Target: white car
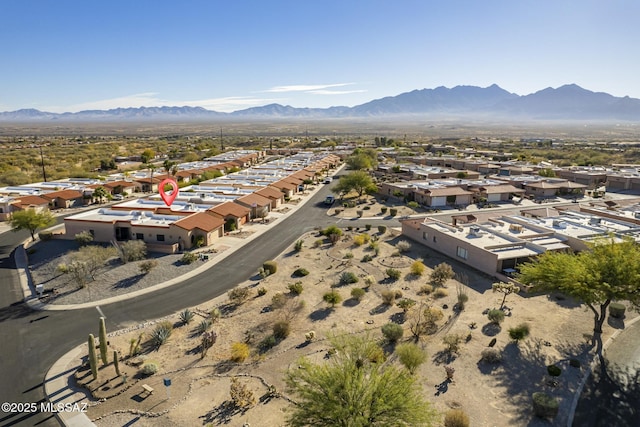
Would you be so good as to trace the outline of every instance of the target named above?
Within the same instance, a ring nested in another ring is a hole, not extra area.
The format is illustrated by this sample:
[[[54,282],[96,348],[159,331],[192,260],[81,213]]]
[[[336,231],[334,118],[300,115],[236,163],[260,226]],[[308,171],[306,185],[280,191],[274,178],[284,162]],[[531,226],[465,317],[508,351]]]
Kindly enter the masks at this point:
[[[332,179],[330,178],[325,178],[324,183],[325,184],[330,184],[332,183]]]

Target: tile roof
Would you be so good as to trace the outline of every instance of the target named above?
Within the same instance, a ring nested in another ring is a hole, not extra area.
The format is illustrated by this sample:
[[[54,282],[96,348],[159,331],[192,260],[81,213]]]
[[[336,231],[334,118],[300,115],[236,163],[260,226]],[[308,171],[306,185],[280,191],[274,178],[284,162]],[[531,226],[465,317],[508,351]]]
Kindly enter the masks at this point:
[[[192,230],[196,228],[209,232],[224,226],[224,221],[220,218],[203,212],[199,212],[180,219],[174,222],[173,225],[188,230]]]
[[[226,202],[215,206],[207,210],[208,213],[213,214],[219,215],[223,217],[229,216],[233,216],[239,218],[246,216],[250,213],[250,209],[239,204],[232,202]]]
[[[271,186],[266,186],[259,190],[255,191],[256,194],[272,199],[278,200],[283,198],[284,197],[284,193],[279,189]]]
[[[71,200],[81,198],[83,197],[83,192],[76,190],[61,190],[53,192],[44,194],[41,196],[46,199],[52,200],[56,198],[59,198],[63,200]]]
[[[34,206],[46,205],[50,204],[48,200],[39,196],[21,196],[11,203],[13,205],[22,207],[36,205]]]
[[[258,194],[252,193],[253,194],[248,194],[239,198],[234,201],[241,203],[251,207],[254,203],[258,206],[267,206],[271,204],[271,200]]]

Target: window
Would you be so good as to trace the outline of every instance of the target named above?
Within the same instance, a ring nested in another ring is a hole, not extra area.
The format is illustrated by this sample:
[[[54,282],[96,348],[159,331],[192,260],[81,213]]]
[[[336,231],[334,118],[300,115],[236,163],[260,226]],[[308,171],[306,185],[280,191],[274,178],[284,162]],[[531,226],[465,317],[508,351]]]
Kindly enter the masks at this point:
[[[160,234],[156,235],[157,242],[158,241],[165,241],[165,236],[163,234]]]
[[[427,232],[423,232],[423,239],[426,240],[428,239],[428,234]]]
[[[433,242],[436,243],[437,241],[435,234],[433,237]]]
[[[468,255],[468,253],[466,249],[458,246],[457,249],[457,256],[464,259],[467,259]]]
[[[142,233],[136,233],[136,239],[139,240],[144,240],[144,234]]]

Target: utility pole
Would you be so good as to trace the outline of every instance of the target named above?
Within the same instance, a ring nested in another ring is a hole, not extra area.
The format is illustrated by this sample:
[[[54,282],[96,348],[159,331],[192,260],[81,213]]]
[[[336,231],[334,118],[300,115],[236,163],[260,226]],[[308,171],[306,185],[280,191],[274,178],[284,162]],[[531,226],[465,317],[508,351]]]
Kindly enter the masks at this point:
[[[220,128],[220,137],[221,151],[224,151],[224,146],[222,134],[222,128]]]
[[[45,168],[43,155],[42,146],[39,146],[40,153],[41,159],[41,164],[43,177],[43,181],[46,182],[47,182],[46,173]]]

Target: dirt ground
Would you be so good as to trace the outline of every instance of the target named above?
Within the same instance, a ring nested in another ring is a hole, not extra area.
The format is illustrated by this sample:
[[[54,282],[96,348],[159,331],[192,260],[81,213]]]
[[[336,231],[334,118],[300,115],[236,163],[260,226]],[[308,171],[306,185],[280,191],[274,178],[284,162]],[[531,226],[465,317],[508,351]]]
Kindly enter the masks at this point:
[[[410,250],[398,256],[396,246],[402,238],[397,230],[389,230],[381,236],[375,228],[369,231],[363,229],[346,232],[335,247],[325,243],[314,249],[315,242],[322,238],[315,232],[302,237],[305,246],[298,252],[292,247],[277,259],[278,271],[264,280],[258,276],[238,286],[250,288],[250,298],[235,308],[225,296],[193,308],[195,319],[188,325],[182,325],[177,315],[168,318],[175,326],[169,341],[156,350],[145,343],[154,327],[153,323],[110,334],[110,355],[115,348],[121,355],[120,369],[129,377],[124,385],[111,364],[101,369],[98,381],[91,381],[86,368],[77,373],[79,380],[94,391],[99,401],[92,405],[87,415],[100,427],[125,425],[148,426],[241,425],[264,426],[284,426],[287,408],[291,406],[283,381],[284,371],[297,368],[297,359],[303,356],[322,364],[331,346],[327,339],[330,334],[368,331],[375,338],[383,338],[379,328],[388,322],[402,320],[402,309],[382,304],[381,293],[388,288],[401,291],[403,297],[440,308],[444,315],[436,333],[423,337],[420,343],[430,357],[416,372],[426,397],[442,414],[450,408],[461,408],[470,416],[472,426],[564,426],[575,391],[584,374],[591,348],[584,337],[591,332],[592,316],[585,308],[569,300],[554,296],[521,294],[509,295],[506,301],[508,315],[500,327],[489,325],[486,309],[499,307],[503,295],[491,292],[492,279],[412,242]],[[288,285],[301,282],[304,291],[298,296],[289,296],[290,301],[305,300],[305,307],[293,318],[290,336],[269,348],[260,345],[271,335],[274,322],[282,317],[284,310],[271,309],[272,298],[277,292],[289,294]],[[419,294],[420,288],[428,282],[431,269],[441,262],[451,264],[458,278],[447,282],[443,297]],[[532,414],[531,393],[544,390],[560,400],[560,414],[552,421],[537,419]],[[200,338],[195,328],[215,306],[224,314],[211,328],[217,333],[217,341],[202,360],[200,352]],[[242,410],[235,407],[230,400],[230,378],[235,376],[253,393],[256,403]],[[360,280],[355,284],[335,286],[344,300],[331,310],[321,297],[337,283],[342,272],[354,272]],[[481,353],[493,338],[497,339],[494,347],[502,352],[503,362],[493,365],[480,362]],[[517,345],[509,339],[507,329],[523,322],[530,324],[531,335]],[[249,343],[251,355],[242,364],[230,361],[232,343]],[[446,334],[458,334],[465,337],[458,353],[449,353],[441,341]],[[378,237],[379,255],[366,245],[355,246],[353,237],[363,233]],[[137,363],[158,363],[159,372],[149,377],[139,376]],[[128,358],[130,341],[138,338],[141,332],[145,333],[140,355]],[[374,278],[361,301],[350,298],[351,289],[364,286],[368,275]],[[422,276],[410,275],[410,264],[420,257],[428,267]],[[460,288],[470,297],[463,311],[453,310]],[[554,384],[545,368],[553,362],[563,370]],[[392,281],[384,276],[389,266],[401,270],[400,280]],[[456,368],[453,382],[446,382],[445,365]],[[291,274],[298,268],[308,269],[308,276],[294,278]],[[606,325],[605,340],[621,324]],[[309,331],[315,331],[316,338],[309,344],[304,338]],[[170,398],[162,382],[165,378],[171,379]],[[573,358],[581,360],[581,367],[571,367],[568,361]],[[142,383],[152,386],[154,394],[143,393]],[[403,341],[412,340],[406,322]],[[388,354],[388,362],[399,364],[394,354]],[[266,288],[266,295],[258,296],[257,289]],[[372,261],[362,261],[364,255],[372,255]],[[272,386],[281,396],[268,392]]]

